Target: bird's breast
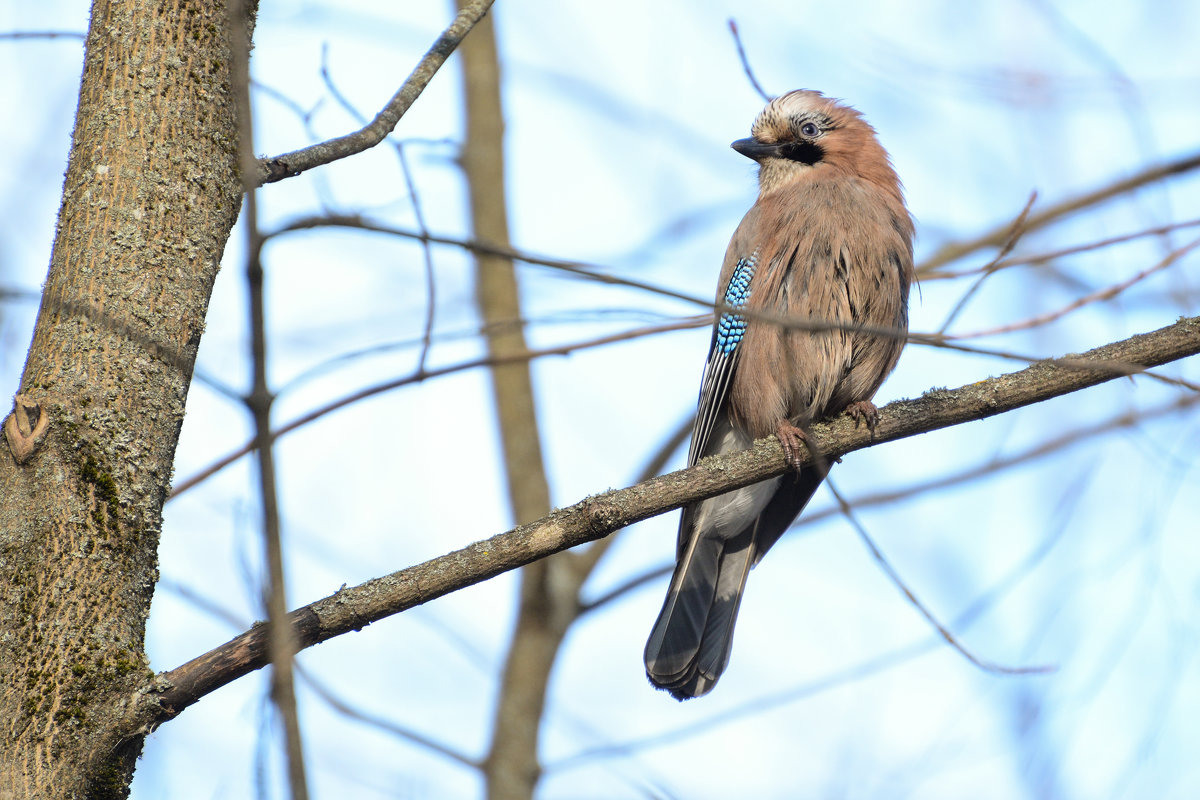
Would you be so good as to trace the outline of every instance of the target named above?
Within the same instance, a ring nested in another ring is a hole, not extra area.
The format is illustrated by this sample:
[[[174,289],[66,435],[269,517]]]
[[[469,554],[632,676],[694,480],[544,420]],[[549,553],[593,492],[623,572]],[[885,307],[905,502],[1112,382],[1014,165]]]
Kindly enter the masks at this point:
[[[725,303],[747,311],[717,320],[717,344],[737,348],[739,362],[729,390],[729,414],[733,423],[755,439],[772,433],[783,419],[809,423],[836,413],[849,403],[870,398],[895,363],[903,338],[870,336],[856,331],[856,327],[897,328],[906,326],[907,272],[911,270],[911,244],[897,223],[890,199],[862,181],[811,183],[791,193],[784,189],[760,200],[752,231],[754,259],[739,259],[725,288]]]

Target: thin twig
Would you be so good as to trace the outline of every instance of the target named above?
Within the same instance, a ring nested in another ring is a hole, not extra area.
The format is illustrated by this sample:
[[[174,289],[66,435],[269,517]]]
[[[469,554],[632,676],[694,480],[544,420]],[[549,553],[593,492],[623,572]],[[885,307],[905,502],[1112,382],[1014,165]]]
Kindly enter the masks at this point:
[[[423,330],[423,342],[417,365],[418,372],[425,369],[432,344],[436,313],[436,292],[435,273],[432,254],[432,246],[427,240],[421,244],[426,282],[426,312]],[[397,142],[395,148],[401,167],[401,171],[411,198],[413,210],[417,225],[422,234],[429,235],[415,181],[405,154],[403,142]]]
[[[919,599],[886,558],[846,501],[831,481],[827,479],[826,484],[840,506],[841,511],[886,575],[905,596],[913,607],[920,613],[945,641],[973,664],[987,672],[1008,675],[1040,674],[1056,670],[1054,666],[1011,667],[997,664],[978,657],[963,645],[948,628],[942,625]]]
[[[590,601],[581,604],[578,612],[580,616],[594,611],[645,585],[656,581],[671,574],[674,568],[674,564],[668,564],[640,573]]]
[[[479,769],[481,765],[479,761],[410,728],[381,716],[353,706],[298,664],[295,669],[299,677],[307,684],[309,689],[336,711],[346,717],[373,728],[383,731],[442,756],[451,761],[468,768]]]
[[[1142,422],[1170,414],[1186,411],[1200,403],[1200,395],[1181,395],[1172,402],[1146,411],[1124,413],[1096,424],[1075,429],[1011,455],[995,458],[972,468],[933,478],[923,482],[891,490],[862,495],[851,500],[853,507],[860,508],[894,504],[933,491],[968,483],[1039,459],[1110,432],[1132,427]],[[842,513],[839,507],[825,507],[805,514],[798,522],[799,528]]]
[[[520,362],[552,355],[565,355],[578,351],[665,332],[696,328],[710,323],[706,318],[645,327],[575,343],[519,353],[502,357],[483,357],[453,365],[431,369],[360,390],[326,404],[276,429],[271,436],[274,440],[328,414],[372,396],[426,380],[466,370]],[[255,444],[251,441],[183,481],[174,486],[168,500],[173,499],[228,466],[253,450]]]
[[[1140,172],[1097,189],[1052,205],[1029,217],[1025,226],[1027,232],[1040,229],[1055,221],[1160,180],[1200,168],[1200,153],[1195,153]],[[971,240],[951,243],[944,246],[918,267],[918,273],[923,277],[941,266],[953,262],[984,248],[1002,245],[1011,226],[1006,224]]]
[[[1192,227],[1200,226],[1200,218],[1148,228],[1133,232],[1056,250],[1031,255],[1015,256],[1001,260],[995,267],[1001,269],[1023,265],[1034,266],[1068,256],[1089,252],[1151,236],[1159,236],[1166,233]],[[924,280],[959,278],[978,273],[985,268],[972,268],[967,270],[942,272],[932,276],[926,276]]]
[[[248,311],[251,334],[252,390],[245,400],[254,420],[254,447],[258,456],[264,559],[267,566],[267,579],[264,591],[268,614],[269,648],[271,665],[271,696],[282,723],[289,784],[292,800],[305,800],[309,797],[302,738],[296,702],[292,670],[295,645],[287,618],[288,606],[283,562],[280,519],[270,420],[273,399],[267,380],[267,360],[266,307],[262,258],[263,239],[258,226],[257,193],[250,179],[255,168],[252,107],[250,97],[248,15],[244,0],[234,0],[229,7],[231,48],[233,52],[233,81],[236,93],[240,174],[244,177],[245,206],[243,219],[247,233],[246,276],[248,288]]]
[[[969,301],[977,292],[984,281],[1000,268],[1000,261],[1011,252],[1026,229],[1026,222],[1038,195],[1036,191],[1033,191],[1023,209],[1013,222],[1010,232],[1002,247],[988,264],[983,267],[980,275],[977,279],[959,299],[938,331],[939,334],[945,334],[949,327],[965,307]]]
[[[82,32],[66,31],[18,31],[10,32],[0,33],[0,40],[19,41],[24,40],[47,39],[56,39],[60,38],[69,39],[76,39],[83,42],[86,38],[86,34]]]
[[[41,293],[36,291],[20,288],[4,286],[0,286],[0,301],[38,301],[41,297]]]
[[[746,52],[743,46],[738,27],[735,19],[731,18],[728,21],[728,26],[734,40],[739,58],[745,73],[752,86],[764,101],[770,101],[771,97],[762,87],[758,81],[749,63]]]
[[[282,91],[260,81],[252,79],[251,83],[252,89],[276,101],[294,114],[304,127],[306,132],[312,135],[313,131],[311,125],[314,116],[323,104],[324,100],[319,100],[310,108],[305,108]],[[314,134],[312,138],[317,138]]]
[[[1031,5],[1035,10],[1043,15],[1047,22],[1061,34],[1060,39],[1073,48],[1084,58],[1094,62],[1099,69],[1106,73],[1115,86],[1129,126],[1133,145],[1138,151],[1141,163],[1152,163],[1158,160],[1161,154],[1157,144],[1155,127],[1150,122],[1152,117],[1145,98],[1140,88],[1116,57],[1099,41],[1073,22],[1067,14],[1047,0],[1032,0]],[[1169,195],[1163,190],[1164,211],[1169,217],[1171,205]],[[1170,242],[1168,237],[1164,244],[1170,250]]]
[[[711,300],[658,286],[601,272],[597,266],[549,258],[483,242],[433,235],[425,238],[430,242],[458,247],[474,252],[498,255],[528,264],[563,271],[590,281],[636,289],[718,311],[732,310],[749,319],[779,325],[790,329],[817,332],[840,330],[883,337],[900,336],[900,330],[783,315],[765,311],[740,308],[734,309]],[[272,237],[292,231],[326,227],[353,227],[365,230],[421,240],[421,233],[373,223],[357,216],[326,216],[300,218],[271,233]],[[907,336],[907,343],[1027,363],[1042,360],[1039,356],[954,343],[952,338],[934,333],[926,334],[911,332]],[[1026,231],[1034,228],[1034,221],[1026,220]]]
[[[1200,238],[1170,253],[1156,264],[1140,271],[1126,280],[1083,296],[1058,309],[1020,321],[996,327],[963,334],[956,334],[951,338],[958,340],[990,336],[1038,327],[1054,321],[1073,311],[1091,303],[1111,299],[1135,284],[1153,274],[1169,267],[1185,255],[1200,245]]]
[[[162,577],[156,584],[155,591],[173,593],[197,609],[226,624],[234,631],[243,629],[252,622],[232,609],[205,595],[190,586],[167,577]]]
[[[275,430],[272,438],[278,438],[321,417],[369,397],[408,385],[470,369],[555,355],[565,355],[576,351],[664,332],[702,326],[710,323],[708,317],[694,320],[646,327],[576,343],[519,353],[501,358],[485,357],[429,370],[362,389],[326,404]],[[1053,364],[1066,368],[1093,369],[1088,362],[1072,358],[1064,358],[1049,360],[1036,356],[958,344],[930,334],[908,334],[909,343],[941,348],[1032,364]],[[249,442],[184,480],[175,484],[167,501],[174,499],[254,450],[253,442]],[[1137,364],[1110,363],[1107,369],[1124,376],[1140,374],[1161,382],[1191,389],[1196,387],[1185,381],[1158,375]],[[804,329],[829,329],[832,325],[821,328],[812,323],[782,320],[781,324]],[[894,332],[882,331],[880,335]]]
[[[291,377],[275,390],[278,399],[320,376],[356,360],[422,346],[424,337],[419,335],[415,338],[383,342],[339,353],[317,362]],[[596,321],[586,314],[595,311],[597,319],[610,312],[612,317],[620,317],[631,320],[662,320],[661,324],[676,325],[681,329],[704,326],[711,323],[711,315],[689,316],[680,317],[650,313],[639,313],[639,309],[626,309],[618,308],[605,311],[589,309],[579,312],[577,317],[563,317],[556,315],[525,316],[521,322],[528,326],[565,324],[576,325],[581,322]],[[435,336],[435,341],[441,343],[464,340],[486,333],[488,325],[467,328],[460,328],[449,331],[443,330]]]
[[[397,157],[410,199],[418,230],[422,237],[420,241],[423,253],[426,282],[426,312],[423,333],[423,345],[419,354],[417,372],[424,370],[431,347],[435,322],[436,300],[435,276],[429,232],[425,219],[414,179],[406,157],[403,142],[395,141],[392,145]],[[321,74],[328,89],[338,103],[360,124],[365,124],[365,118],[339,89],[334,82],[328,67],[328,48],[322,47]]]
[[[487,242],[437,235],[425,235],[420,232],[372,222],[358,215],[327,215],[303,217],[292,221],[268,234],[268,239],[291,232],[328,227],[346,227],[461,248],[478,255],[488,255],[552,269],[600,283],[637,289],[661,296],[681,300],[690,304],[712,308],[712,300],[600,271],[600,267],[573,261],[550,258]]]

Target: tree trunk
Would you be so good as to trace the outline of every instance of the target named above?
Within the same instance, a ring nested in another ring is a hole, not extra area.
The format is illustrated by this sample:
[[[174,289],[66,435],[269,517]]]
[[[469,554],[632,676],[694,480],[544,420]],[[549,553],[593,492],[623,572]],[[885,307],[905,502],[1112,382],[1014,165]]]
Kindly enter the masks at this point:
[[[142,737],[117,742],[111,727],[134,690],[150,677],[144,653],[145,622],[157,576],[157,549],[163,505],[212,284],[240,203],[234,106],[230,93],[229,19],[223,2],[156,3],[145,0],[97,0],[93,5],[71,153],[50,268],[20,390],[20,408],[4,423],[6,450],[0,459],[0,798],[125,797]]]
[[[521,590],[517,622],[501,682],[490,751],[484,767],[490,800],[524,800],[531,797],[540,775],[537,753],[540,724],[550,672],[575,608],[573,582],[561,580],[570,576],[570,554],[562,553],[522,568]],[[467,133],[462,160],[469,187],[474,238],[503,247],[508,245],[500,74],[492,17],[484,18],[461,46]],[[529,362],[520,361],[492,366],[491,372],[512,511],[516,524],[531,522],[550,511]],[[477,253],[477,297],[491,356],[502,358],[527,352],[516,274],[511,259]],[[460,10],[466,0],[457,0]]]

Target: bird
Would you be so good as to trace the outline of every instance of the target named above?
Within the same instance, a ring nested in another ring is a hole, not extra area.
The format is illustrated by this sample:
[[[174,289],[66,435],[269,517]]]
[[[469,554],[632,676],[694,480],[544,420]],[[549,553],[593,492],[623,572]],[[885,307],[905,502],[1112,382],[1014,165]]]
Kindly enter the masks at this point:
[[[732,142],[732,149],[758,163],[758,196],[731,238],[718,281],[715,317],[688,454],[689,467],[706,457],[750,448],[754,440],[776,434],[791,468],[783,475],[684,506],[680,520],[675,566],[666,598],[645,647],[644,661],[649,682],[681,701],[711,692],[729,662],[734,626],[749,572],[795,520],[824,479],[824,467],[800,467],[810,424],[846,412],[873,430],[879,414],[871,399],[898,361],[907,334],[909,288],[914,280],[913,253],[914,222],[906,206],[901,183],[873,128],[855,108],[817,92],[801,89],[771,99],[752,124],[750,137]]]

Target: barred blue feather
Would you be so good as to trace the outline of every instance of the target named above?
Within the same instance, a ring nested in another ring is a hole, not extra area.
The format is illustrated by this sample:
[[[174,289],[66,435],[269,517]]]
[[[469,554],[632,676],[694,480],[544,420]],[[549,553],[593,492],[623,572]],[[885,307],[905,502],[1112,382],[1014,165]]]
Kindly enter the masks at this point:
[[[725,305],[735,308],[743,308],[749,300],[751,293],[750,284],[757,266],[757,254],[753,254],[748,257],[739,259],[732,277],[728,283],[724,296]],[[715,347],[726,355],[731,354],[742,340],[746,329],[746,322],[744,316],[727,310],[719,315],[716,325]]]

